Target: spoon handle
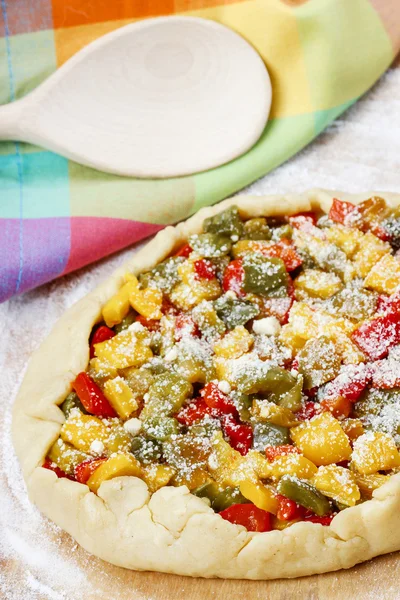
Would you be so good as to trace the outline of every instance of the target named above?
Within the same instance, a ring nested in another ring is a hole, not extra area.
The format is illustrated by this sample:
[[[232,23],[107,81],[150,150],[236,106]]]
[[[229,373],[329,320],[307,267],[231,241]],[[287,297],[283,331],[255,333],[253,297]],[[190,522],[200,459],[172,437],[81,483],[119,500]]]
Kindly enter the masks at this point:
[[[23,109],[23,101],[16,101],[11,103],[0,106],[0,140],[21,140],[22,123]]]

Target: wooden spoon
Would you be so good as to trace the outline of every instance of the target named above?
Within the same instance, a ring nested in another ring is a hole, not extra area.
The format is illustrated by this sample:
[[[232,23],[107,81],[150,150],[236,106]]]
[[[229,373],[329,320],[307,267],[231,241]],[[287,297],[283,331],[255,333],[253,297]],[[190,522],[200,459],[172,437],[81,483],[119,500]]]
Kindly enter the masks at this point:
[[[164,17],[145,20],[123,27],[91,43],[74,56],[41,85],[21,100],[0,107],[0,139],[29,142],[46,148],[85,165],[121,175],[144,177],[168,177],[188,174],[212,168],[229,161],[247,151],[258,139],[266,125],[271,103],[271,85],[267,70],[260,56],[242,37],[218,23],[204,19],[187,17]]]

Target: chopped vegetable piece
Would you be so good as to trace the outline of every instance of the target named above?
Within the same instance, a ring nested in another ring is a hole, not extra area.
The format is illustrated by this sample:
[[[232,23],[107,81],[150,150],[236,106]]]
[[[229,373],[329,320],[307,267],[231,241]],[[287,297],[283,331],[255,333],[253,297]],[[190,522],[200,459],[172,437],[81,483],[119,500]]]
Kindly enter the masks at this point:
[[[287,444],[286,445],[276,446],[268,446],[265,448],[265,452],[268,459],[271,462],[281,456],[285,456],[289,454],[300,453],[299,449],[295,446]]]
[[[62,404],[61,409],[67,419],[73,409],[78,409],[86,415],[87,412],[77,395],[76,392],[71,392],[66,398]]]
[[[212,263],[208,260],[201,259],[194,262],[194,267],[196,275],[201,279],[211,280],[215,278],[216,274],[215,269]]]
[[[228,254],[231,248],[232,243],[230,237],[229,237],[215,233],[206,233],[193,235],[189,239],[190,247],[204,258],[217,258]]]
[[[233,402],[228,395],[222,392],[215,383],[210,382],[202,389],[200,393],[206,404],[212,409],[216,409],[219,413],[226,414],[237,414],[237,410]]]
[[[330,465],[326,466],[320,466],[317,473],[313,479],[313,483],[318,490],[326,496],[341,504],[348,506],[354,506],[360,498],[360,492],[357,485],[355,477],[349,469],[336,465]]]
[[[160,327],[160,321],[158,320],[153,319],[149,319],[141,315],[138,315],[135,320],[150,331],[152,332],[159,331]]]
[[[350,400],[340,396],[333,398],[328,398],[321,400],[320,404],[323,410],[331,412],[333,416],[337,418],[342,417],[348,417],[352,410],[352,403]]]
[[[291,430],[291,436],[294,442],[304,455],[318,466],[339,462],[350,458],[352,450],[348,439],[340,425],[339,421],[332,416],[330,412],[325,412]]]
[[[96,354],[101,360],[118,369],[122,369],[128,367],[139,367],[152,358],[153,354],[149,346],[150,340],[150,333],[144,328],[140,330],[130,328],[117,335],[113,338],[100,344],[96,344]]]
[[[371,360],[378,360],[386,357],[390,347],[400,342],[400,313],[391,313],[365,322],[352,333],[351,337],[353,341],[361,351],[365,353]]]
[[[341,359],[336,344],[326,336],[321,336],[307,342],[303,349],[298,353],[299,371],[303,376],[305,389],[309,389],[321,385],[331,380],[338,375],[340,367]]]
[[[311,225],[316,226],[317,224],[317,218],[314,212],[303,212],[289,217],[289,222],[291,226],[297,229],[303,229],[307,230],[307,226]]]
[[[204,220],[203,224],[203,228],[206,233],[215,233],[229,237],[234,236],[241,237],[243,230],[243,225],[237,206],[233,206],[215,215]]]
[[[90,358],[93,358],[95,355],[95,351],[94,344],[96,344],[110,339],[115,336],[115,332],[107,326],[99,326],[95,331],[92,337],[90,345]]]
[[[176,419],[182,424],[188,426],[193,424],[204,419],[207,415],[211,414],[212,410],[206,403],[203,399],[199,399],[193,402],[192,402],[186,406],[182,407],[176,415]]]
[[[329,273],[316,269],[305,269],[296,279],[294,283],[296,289],[306,293],[308,296],[318,298],[325,299],[331,297],[342,288],[342,283],[339,277],[333,273]]]
[[[73,476],[77,465],[82,462],[88,459],[88,455],[69,444],[64,442],[61,438],[58,438],[50,448],[48,452],[48,459],[69,476]]]
[[[222,518],[234,524],[244,526],[248,531],[259,532],[264,532],[272,530],[271,514],[251,504],[235,504],[219,513]]]
[[[286,475],[291,475],[296,476],[302,479],[311,479],[317,472],[317,468],[315,464],[300,454],[294,453],[286,455],[282,455],[274,460],[271,465],[271,477],[276,480]]]
[[[259,294],[262,296],[267,296],[273,292],[283,290],[285,296],[288,283],[288,275],[283,261],[279,258],[271,258],[255,253],[247,254],[243,259],[243,267],[245,275],[243,285],[244,292]]]
[[[245,221],[244,226],[243,238],[250,240],[270,240],[272,236],[272,232],[265,218],[259,217],[260,218],[255,218]]]
[[[192,252],[193,251],[192,247],[188,244],[185,244],[175,253],[175,257],[179,257],[188,258]]]
[[[100,459],[88,460],[76,466],[75,471],[75,478],[79,483],[86,484],[88,480],[98,467],[105,462],[108,458],[102,458]]]
[[[296,412],[296,418],[300,421],[305,421],[310,420],[317,415],[321,413],[321,409],[320,405],[316,402],[312,401],[307,401],[300,410]]]
[[[277,495],[278,504],[277,517],[279,520],[288,521],[293,521],[302,519],[304,517],[305,509],[301,506],[292,500],[281,495]]]
[[[308,522],[317,523],[315,524],[320,524],[323,526],[329,526],[331,523],[335,515],[329,515],[321,517],[320,517],[312,515],[304,517],[306,518],[303,519]]]
[[[138,404],[131,389],[126,381],[121,377],[120,376],[109,380],[104,384],[104,393],[107,399],[118,415],[123,419],[128,419],[131,414],[138,409]]]
[[[170,466],[163,464],[150,464],[152,465],[142,466],[142,477],[149,489],[150,493],[153,493],[162,487],[166,486],[171,480],[174,475],[174,470]]]
[[[129,296],[132,290],[132,282],[128,280],[120,289],[104,306],[102,312],[103,319],[108,327],[112,327],[120,323],[127,315],[130,309]]]
[[[117,454],[111,457],[96,469],[87,481],[87,485],[92,492],[96,493],[102,483],[115,477],[130,476],[140,477],[142,472],[140,464],[135,457],[130,454]]]
[[[171,257],[159,264],[148,272],[139,275],[139,281],[142,288],[150,288],[160,290],[163,292],[168,293],[172,290],[173,286],[179,282],[180,278],[178,272],[178,268],[186,257],[191,253],[191,248],[188,246],[184,246],[185,250],[183,254],[180,254],[174,257]],[[163,306],[162,311],[163,313],[167,312]],[[188,254],[186,254],[188,249]]]
[[[290,272],[296,269],[301,266],[303,261],[301,257],[296,250],[295,246],[291,244],[289,240],[282,238],[277,244],[273,244],[269,246],[262,249],[261,251],[264,256],[278,258],[282,260],[284,264],[287,271]]]
[[[224,358],[237,358],[249,351],[253,344],[254,338],[242,325],[236,327],[215,343],[213,347],[215,355]]]
[[[261,452],[265,452],[267,447],[270,447],[286,445],[290,442],[289,431],[288,427],[283,427],[266,422],[264,423],[255,423],[253,430],[253,444],[255,449]]]
[[[372,289],[380,293],[392,294],[396,291],[400,284],[400,263],[396,258],[389,254],[385,254],[371,269],[364,280],[364,286]]]
[[[353,472],[354,477],[363,498],[366,499],[371,499],[373,496],[373,492],[384,484],[389,480],[389,476],[377,473],[368,475],[362,475],[357,472]]]
[[[374,474],[382,470],[390,470],[400,465],[400,455],[392,437],[386,433],[378,432],[369,432],[359,437],[354,443],[354,447],[352,455],[352,466],[360,473],[364,475]]]
[[[242,259],[238,259],[229,263],[226,268],[223,276],[222,287],[225,292],[231,291],[240,297],[245,295],[243,288],[244,279],[245,275]]]
[[[266,486],[259,482],[246,481],[242,481],[239,487],[243,496],[252,502],[255,506],[272,514],[277,514],[278,508],[278,499],[275,492],[271,488]]]
[[[156,417],[147,419],[143,422],[142,426],[145,433],[149,438],[157,440],[163,442],[167,440],[172,436],[178,434],[180,430],[178,420],[172,417],[164,416],[162,417]]]
[[[131,305],[139,314],[147,319],[154,320],[159,320],[162,316],[162,311],[161,311],[163,295],[160,289],[148,287],[142,290],[138,286],[137,279],[129,297],[129,301]]]
[[[229,439],[230,445],[244,456],[248,453],[252,445],[253,439],[253,432],[250,425],[238,423],[233,415],[226,415],[222,421],[222,425],[224,433]]]
[[[258,306],[251,302],[233,298],[226,294],[215,301],[214,306],[218,316],[225,324],[228,329],[233,329],[238,326],[247,324],[246,323],[251,319],[259,315],[260,310]]]
[[[119,334],[120,332],[125,330],[137,320],[137,315],[135,311],[131,310],[130,310],[126,316],[122,319],[122,321],[114,326],[114,330],[115,334]]]
[[[109,434],[107,428],[101,419],[91,415],[85,415],[78,413],[77,414],[73,413],[62,426],[60,433],[60,435],[63,441],[72,444],[75,448],[84,452],[90,452],[92,443],[96,441],[105,444],[107,441]]]
[[[330,209],[329,214],[329,219],[335,222],[342,224],[348,224],[350,220],[349,218],[353,214],[356,209],[355,205],[349,202],[339,200],[335,198]]]
[[[255,399],[253,403],[253,407],[252,411],[257,419],[267,421],[276,425],[287,427],[292,427],[298,424],[298,420],[297,419],[292,411],[267,400],[263,400]]]
[[[331,512],[331,507],[329,501],[311,484],[296,477],[285,475],[280,481],[277,488],[279,493],[307,509],[312,510],[316,515],[321,517]]]
[[[116,413],[97,384],[84,372],[81,372],[71,384],[87,412],[100,417],[115,417]]]
[[[145,420],[149,418],[168,416],[177,413],[185,403],[186,399],[192,395],[193,389],[192,385],[182,377],[172,372],[167,372],[157,375],[149,389],[149,399],[142,410],[141,419]]]

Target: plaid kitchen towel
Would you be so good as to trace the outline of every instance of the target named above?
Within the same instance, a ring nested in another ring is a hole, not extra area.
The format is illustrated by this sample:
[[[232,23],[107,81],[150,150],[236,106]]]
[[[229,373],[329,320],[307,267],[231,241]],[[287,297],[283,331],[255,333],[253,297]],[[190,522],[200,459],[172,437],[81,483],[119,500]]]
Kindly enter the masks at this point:
[[[140,19],[162,15],[179,14],[209,18],[231,27],[255,47],[267,64],[273,84],[273,105],[269,123],[257,144],[243,156],[221,167],[191,176],[158,180],[123,178],[96,171],[29,144],[0,142],[0,301],[74,270],[150,235],[166,225],[184,218],[203,206],[215,203],[264,175],[300,150],[368,89],[389,66],[400,47],[400,0],[0,0],[0,103],[7,103],[25,95],[86,44],[112,30]]]

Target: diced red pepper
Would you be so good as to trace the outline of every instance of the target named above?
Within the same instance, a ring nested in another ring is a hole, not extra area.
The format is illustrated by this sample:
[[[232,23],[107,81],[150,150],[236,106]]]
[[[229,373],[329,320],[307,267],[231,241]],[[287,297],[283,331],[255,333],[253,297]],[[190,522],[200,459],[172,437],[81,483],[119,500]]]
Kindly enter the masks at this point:
[[[94,345],[108,340],[115,336],[115,332],[107,326],[103,325],[97,328],[93,334],[90,344],[90,358],[94,358],[96,354],[95,355],[95,350]]]
[[[158,331],[160,328],[160,322],[159,320],[149,319],[146,318],[141,315],[138,315],[135,320],[148,329],[149,331],[154,332]]]
[[[307,401],[300,410],[295,413],[297,419],[303,421],[312,419],[316,415],[321,413],[322,411],[320,404],[316,402],[311,401]]]
[[[201,259],[194,262],[194,267],[196,275],[199,279],[211,280],[215,278],[216,274],[215,268],[211,261],[205,259]]]
[[[205,402],[209,407],[218,411],[223,414],[230,414],[237,415],[237,410],[234,404],[228,395],[224,393],[218,388],[216,384],[209,382],[200,392],[200,393]]]
[[[292,500],[289,499],[281,495],[277,495],[278,504],[277,519],[285,521],[290,521],[298,519],[303,519],[305,514],[305,509]]]
[[[200,331],[197,325],[193,320],[191,316],[187,314],[181,312],[176,316],[175,323],[175,341],[180,341],[183,337],[187,336],[194,337],[200,337]]]
[[[324,387],[324,399],[334,399],[338,397],[342,397],[352,402],[356,402],[359,398],[371,379],[372,374],[370,366],[363,363],[356,365],[347,365],[338,376]]]
[[[284,262],[287,271],[292,271],[301,265],[303,261],[299,254],[297,253],[296,249],[289,240],[283,238],[277,243],[267,247],[263,247],[260,252],[265,256],[279,258]]]
[[[235,504],[220,512],[219,515],[224,519],[234,524],[241,525],[245,527],[248,531],[257,532],[264,532],[271,531],[272,527],[271,518],[271,514],[259,508],[252,504]]]
[[[291,226],[297,229],[306,231],[311,227],[309,225],[316,226],[317,222],[317,218],[314,212],[304,212],[303,213],[299,213],[290,217],[289,218],[289,222]]]
[[[201,420],[206,416],[212,413],[213,409],[212,409],[206,404],[204,400],[200,398],[193,402],[188,405],[184,406],[175,416],[179,423],[187,426],[191,425],[197,421]]]
[[[374,224],[371,228],[371,232],[377,237],[383,241],[385,241],[389,242],[392,238],[390,234],[382,225],[378,224]]]
[[[400,292],[396,292],[389,296],[383,295],[379,295],[376,309],[377,313],[387,314],[392,313],[400,313]]]
[[[179,310],[164,296],[162,302],[161,310],[164,315],[170,315],[174,316],[178,314]]]
[[[390,313],[388,314],[363,323],[360,327],[353,332],[351,336],[353,341],[361,351],[365,353],[370,360],[378,360],[386,357],[390,347],[400,342],[400,313]]]
[[[222,420],[222,426],[224,433],[229,439],[230,445],[242,455],[246,455],[252,446],[253,440],[253,431],[251,426],[238,422],[233,415],[225,415]]]
[[[309,389],[304,389],[303,392],[308,398],[312,399],[316,397],[318,391],[318,387],[314,387]]]
[[[41,467],[52,471],[56,474],[58,478],[66,478],[74,481],[73,477],[72,477],[68,475],[63,471],[54,463],[49,459],[47,457]]]
[[[335,396],[337,397],[328,398],[321,400],[320,405],[325,412],[331,412],[334,417],[348,417],[352,409],[352,402],[348,399],[341,396]]]
[[[299,449],[295,446],[288,444],[287,445],[273,446],[267,446],[265,449],[267,459],[271,462],[280,457],[295,453],[300,453]]]
[[[85,484],[91,476],[100,465],[108,459],[106,458],[99,458],[101,459],[88,460],[83,462],[76,466],[75,471],[75,475],[77,482]]]
[[[349,202],[339,200],[335,198],[333,201],[331,208],[329,212],[329,219],[335,222],[342,224],[346,224],[347,217],[353,213],[357,207],[353,204]]]
[[[230,262],[227,266],[224,272],[223,278],[222,285],[224,292],[232,291],[241,298],[246,295],[243,289],[243,285],[245,274],[242,259],[237,259]]]
[[[193,250],[189,244],[184,244],[175,254],[175,256],[178,257],[188,258],[191,253]]]
[[[117,415],[100,388],[90,377],[87,373],[81,372],[72,383],[73,388],[77,394],[84,407],[90,414],[101,417],[116,417]]]
[[[321,524],[321,525],[325,526],[329,526],[331,523],[335,515],[328,515],[320,517],[316,515],[312,515],[314,516],[305,516],[304,521]]]

